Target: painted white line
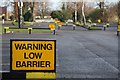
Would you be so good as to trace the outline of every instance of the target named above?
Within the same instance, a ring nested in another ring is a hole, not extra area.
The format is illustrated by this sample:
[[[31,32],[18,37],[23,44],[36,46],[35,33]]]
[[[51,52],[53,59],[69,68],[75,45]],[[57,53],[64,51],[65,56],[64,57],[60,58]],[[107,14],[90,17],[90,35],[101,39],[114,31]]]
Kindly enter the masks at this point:
[[[11,72],[9,71],[0,71],[0,73],[7,72]]]
[[[5,63],[7,64],[0,64],[0,66],[5,65],[10,65],[10,63]]]
[[[58,65],[60,64],[56,64],[56,67],[60,66]]]
[[[56,53],[56,55],[57,59],[56,57],[57,61],[58,61],[58,55]],[[58,65],[60,64],[56,63],[56,67],[60,66]],[[56,49],[56,52],[58,52],[58,49]]]
[[[55,50],[58,51],[58,49]]]
[[[82,47],[86,49],[86,51],[87,51],[92,54],[94,55],[102,61],[104,62],[115,70],[118,71],[119,71],[118,68],[117,68],[102,58],[88,49],[81,43],[78,44],[83,46]]]

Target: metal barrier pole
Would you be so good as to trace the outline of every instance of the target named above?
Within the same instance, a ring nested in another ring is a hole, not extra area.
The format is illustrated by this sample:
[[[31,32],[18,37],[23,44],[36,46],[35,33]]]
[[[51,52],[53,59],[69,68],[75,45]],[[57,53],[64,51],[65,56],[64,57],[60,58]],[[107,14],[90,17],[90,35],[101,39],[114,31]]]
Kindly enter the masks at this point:
[[[28,34],[32,34],[32,28],[28,28]]]
[[[6,28],[4,28],[4,34],[6,34]]]
[[[106,25],[103,25],[104,31],[106,30]]]
[[[54,36],[56,34],[54,29],[53,32]]]
[[[58,26],[58,30],[60,30],[60,26]]]
[[[73,25],[73,30],[75,30],[75,26],[77,25]]]
[[[117,31],[117,36],[119,36],[119,31]]]

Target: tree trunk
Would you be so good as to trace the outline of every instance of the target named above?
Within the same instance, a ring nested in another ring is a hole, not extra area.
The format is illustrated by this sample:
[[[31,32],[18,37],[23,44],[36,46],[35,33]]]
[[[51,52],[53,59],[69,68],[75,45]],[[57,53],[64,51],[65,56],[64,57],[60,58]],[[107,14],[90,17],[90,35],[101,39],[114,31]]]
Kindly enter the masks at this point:
[[[18,20],[18,2],[15,1],[14,4],[14,15],[17,22]]]
[[[38,13],[38,2],[33,2],[33,20],[35,19],[35,15],[36,17]]]
[[[118,16],[120,20],[120,0],[118,3]]]

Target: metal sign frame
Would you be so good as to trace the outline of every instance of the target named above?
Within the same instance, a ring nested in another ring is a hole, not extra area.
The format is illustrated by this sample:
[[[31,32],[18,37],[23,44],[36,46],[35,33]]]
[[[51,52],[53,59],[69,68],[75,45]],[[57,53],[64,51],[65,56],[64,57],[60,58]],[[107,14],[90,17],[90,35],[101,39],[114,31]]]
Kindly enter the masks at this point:
[[[21,39],[10,39],[10,72],[56,72],[56,40],[35,40]],[[14,41],[53,41],[54,43],[54,70],[12,70],[12,48],[13,50],[12,43]]]

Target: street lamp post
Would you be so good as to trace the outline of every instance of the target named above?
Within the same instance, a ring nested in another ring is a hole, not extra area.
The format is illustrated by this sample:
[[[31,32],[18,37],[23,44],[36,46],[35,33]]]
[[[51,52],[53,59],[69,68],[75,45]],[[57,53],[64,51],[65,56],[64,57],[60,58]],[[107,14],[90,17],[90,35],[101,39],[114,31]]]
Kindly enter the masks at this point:
[[[47,3],[43,2],[42,5],[42,18],[44,18],[45,10],[45,4]]]
[[[23,21],[22,12],[23,2],[19,0],[18,3],[18,27],[21,28]]]
[[[18,26],[20,29],[20,0],[19,0],[18,5]]]
[[[102,17],[102,21],[104,21],[104,0],[99,0],[100,3],[99,4],[100,9]]]

